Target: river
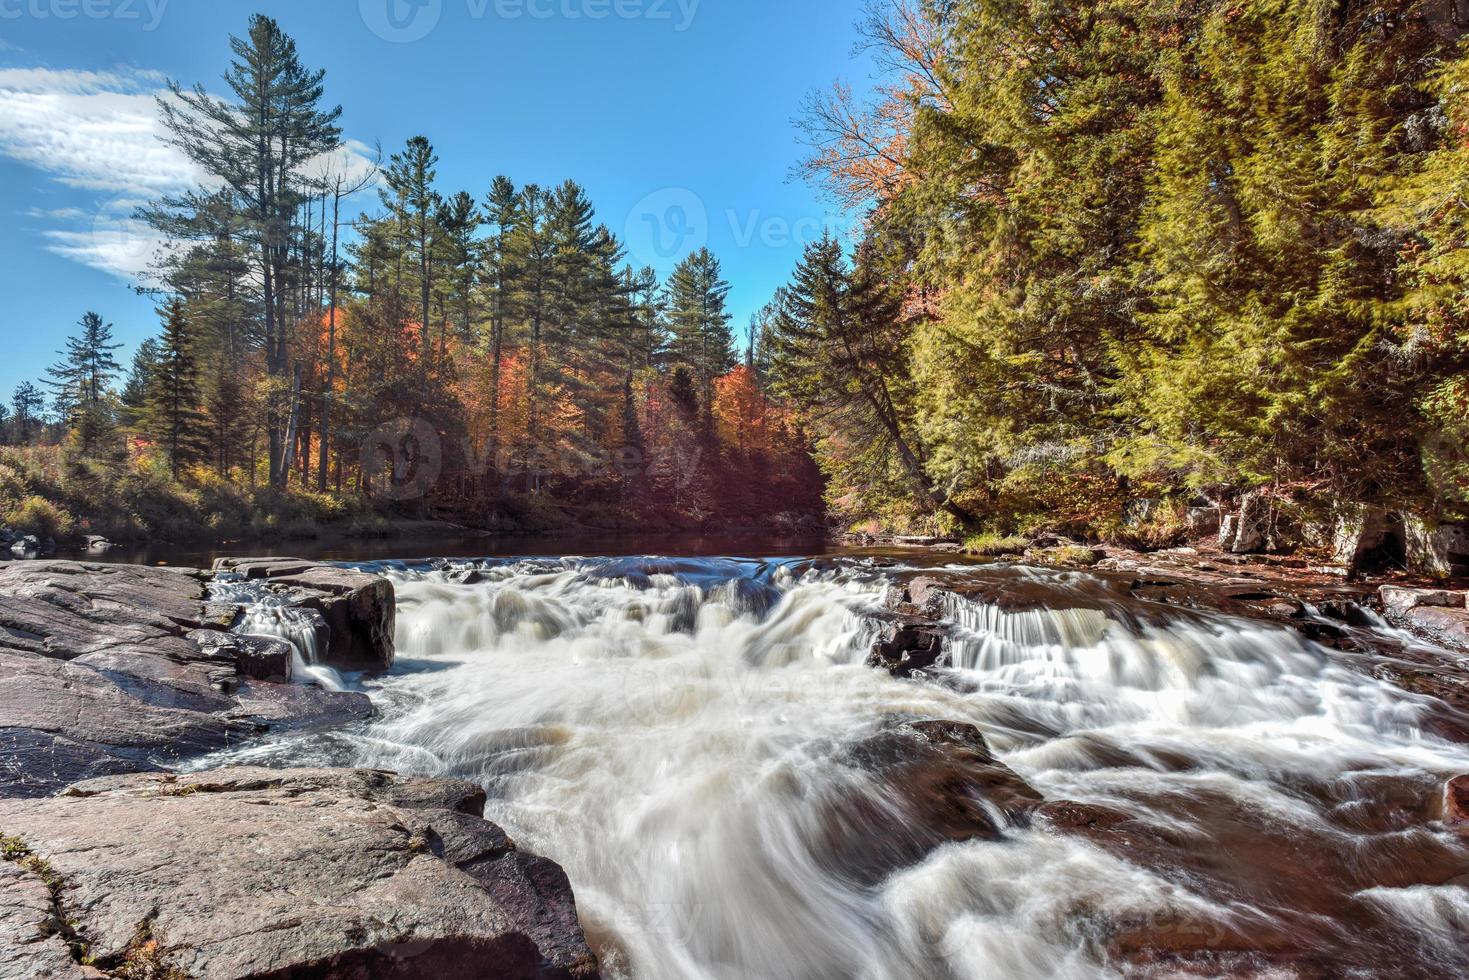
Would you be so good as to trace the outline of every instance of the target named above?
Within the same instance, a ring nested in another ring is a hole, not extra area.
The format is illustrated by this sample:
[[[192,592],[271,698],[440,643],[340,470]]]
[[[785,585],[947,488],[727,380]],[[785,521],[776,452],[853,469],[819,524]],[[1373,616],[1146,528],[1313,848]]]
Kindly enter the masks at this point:
[[[367,563],[395,581],[399,603],[397,668],[386,678],[346,680],[373,695],[379,717],[357,729],[267,743],[218,762],[353,765],[473,779],[489,788],[488,818],[567,869],[606,976],[644,980],[1012,980],[1114,977],[1464,977],[1469,971],[1469,845],[1433,818],[1445,780],[1469,772],[1469,748],[1444,735],[1445,706],[1360,673],[1286,628],[1119,598],[1090,574],[954,562],[950,556],[851,552],[808,558],[780,546],[748,559],[718,558],[714,543],[675,559],[558,556],[550,545],[535,557]],[[1048,800],[1077,801],[1126,820],[1116,832],[1009,815],[982,798],[999,831],[924,847],[898,867],[878,860],[906,840],[930,843],[934,818],[860,748],[885,731],[931,720],[976,725],[996,757]],[[866,665],[889,584],[919,569],[1027,595],[1024,609],[953,598],[946,613],[957,629],[948,668],[901,680]]]

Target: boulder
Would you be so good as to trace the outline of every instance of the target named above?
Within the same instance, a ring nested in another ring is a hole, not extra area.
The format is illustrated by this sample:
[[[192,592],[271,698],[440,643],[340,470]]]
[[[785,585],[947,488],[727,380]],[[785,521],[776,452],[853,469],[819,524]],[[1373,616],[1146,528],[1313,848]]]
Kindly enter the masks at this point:
[[[1466,592],[1436,589],[1424,589],[1393,586],[1384,586],[1378,591],[1385,610],[1389,615],[1399,618],[1405,617],[1414,610],[1425,607],[1450,608],[1466,608],[1469,602]]]
[[[1267,517],[1265,505],[1256,494],[1248,494],[1243,499],[1238,513],[1228,515],[1222,520],[1219,543],[1222,550],[1235,554],[1245,554],[1261,550],[1266,545]]]
[[[1408,624],[1427,634],[1440,643],[1462,650],[1469,650],[1469,610],[1462,608],[1451,608],[1424,606],[1412,609],[1404,618]]]
[[[1010,827],[1027,824],[1033,811],[1043,803],[1042,796],[991,754],[982,733],[972,724],[938,721],[912,721],[894,716],[874,735],[845,748],[835,761],[865,774],[865,780],[829,802],[824,826],[823,856],[841,873],[863,882],[879,882],[897,868],[911,867],[936,848],[949,843],[1000,839]]]
[[[215,564],[216,569],[267,582],[272,589],[291,600],[298,607],[319,611],[330,629],[330,643],[324,659],[327,664],[345,669],[377,672],[389,670],[395,661],[395,633],[396,599],[392,584],[385,579],[350,569],[289,559],[249,560],[222,559]]]
[[[1386,511],[1360,504],[1350,504],[1340,508],[1334,523],[1331,539],[1331,547],[1335,561],[1352,569],[1358,569],[1367,555],[1384,544],[1389,539],[1390,529],[1389,515]]]
[[[227,660],[234,665],[238,677],[287,685],[293,680],[295,651],[288,641],[275,637],[243,635],[202,630],[189,634],[211,656]]]
[[[1418,574],[1436,577],[1444,577],[1455,574],[1469,574],[1469,525],[1458,523],[1445,524],[1413,515],[1401,515],[1404,546],[1408,567]]]
[[[42,542],[33,535],[24,535],[12,541],[11,550],[12,554],[18,557],[27,557],[37,555],[42,551]]]
[[[0,905],[0,927],[23,933],[26,918],[35,922],[31,935],[16,937],[51,959],[64,978],[70,968],[44,934],[45,914],[66,922],[97,966],[115,972],[145,949],[155,974],[227,980],[304,977],[398,980],[495,977],[507,980],[597,978],[599,968],[582,932],[567,877],[553,862],[519,850],[503,831],[482,819],[485,795],[477,785],[440,780],[414,780],[376,771],[231,769],[183,776],[137,775],[84,782],[47,801],[0,801],[0,826],[40,857],[57,883],[55,908],[48,912],[39,891],[0,893],[30,911],[6,918]]]
[[[917,619],[908,619],[886,625],[867,659],[868,666],[889,671],[894,677],[909,678],[916,672],[939,665],[944,659],[949,628],[943,624]]]
[[[1218,506],[1190,507],[1186,515],[1186,524],[1189,536],[1193,539],[1201,538],[1220,532],[1223,522],[1222,510]]]
[[[108,552],[113,548],[113,544],[105,537],[94,535],[88,535],[85,539],[85,545],[88,552],[92,554],[104,554]]]

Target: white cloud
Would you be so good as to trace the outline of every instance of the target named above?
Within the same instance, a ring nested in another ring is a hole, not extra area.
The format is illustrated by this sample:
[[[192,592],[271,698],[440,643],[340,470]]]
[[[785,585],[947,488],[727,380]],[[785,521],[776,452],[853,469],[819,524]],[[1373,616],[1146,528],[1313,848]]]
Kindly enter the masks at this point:
[[[176,191],[196,183],[202,176],[188,159],[160,139],[164,135],[155,100],[163,89],[161,76],[151,72],[124,70],[110,72],[64,71],[33,69],[0,69],[0,153],[48,173],[67,186],[95,191],[151,196]]]
[[[147,267],[160,239],[150,229],[139,227],[131,212],[146,201],[210,182],[194,163],[166,142],[156,100],[167,93],[164,76],[157,72],[125,68],[108,71],[60,70],[41,68],[4,68],[0,70],[0,154],[48,174],[59,184],[96,195],[96,207],[90,212],[73,208],[31,214],[67,226],[43,231],[49,251],[91,267],[134,281]],[[349,174],[365,174],[372,154],[363,144],[353,141],[333,156],[332,166]]]

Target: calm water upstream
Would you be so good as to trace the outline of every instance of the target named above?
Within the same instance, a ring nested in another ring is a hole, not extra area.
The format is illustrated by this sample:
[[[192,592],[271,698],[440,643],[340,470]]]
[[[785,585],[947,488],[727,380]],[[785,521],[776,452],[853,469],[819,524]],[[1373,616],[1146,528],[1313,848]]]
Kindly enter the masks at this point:
[[[1014,567],[953,567],[941,573],[1023,591],[1032,599],[1023,612],[955,599],[947,613],[958,629],[950,667],[922,680],[899,680],[865,665],[887,586],[909,569],[863,553],[769,558],[504,557],[469,563],[377,562],[399,591],[398,666],[389,677],[356,682],[375,697],[379,717],[358,729],[279,741],[230,758],[234,763],[358,765],[474,779],[490,789],[489,818],[566,868],[607,976],[654,980],[1012,980],[1125,976],[1469,976],[1469,846],[1432,819],[1431,802],[1447,778],[1469,772],[1469,748],[1428,733],[1442,706],[1342,666],[1294,632],[1210,614],[1186,614],[1111,596],[1093,576]],[[1043,819],[1009,823],[997,837],[949,844],[874,880],[834,857],[833,825],[862,827],[875,849],[926,820],[853,746],[902,721],[940,720],[978,725],[994,753],[1048,799],[1106,806],[1131,819],[1119,840],[1062,830]],[[909,564],[942,567],[950,558],[924,555]],[[1189,954],[1180,960],[1146,951],[1160,945]]]

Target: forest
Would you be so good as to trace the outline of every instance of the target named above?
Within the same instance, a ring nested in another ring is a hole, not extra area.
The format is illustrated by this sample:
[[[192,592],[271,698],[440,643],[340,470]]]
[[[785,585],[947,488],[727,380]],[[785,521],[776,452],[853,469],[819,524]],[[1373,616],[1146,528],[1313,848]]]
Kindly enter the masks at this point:
[[[840,530],[1005,536],[1050,531],[1156,547],[1181,542],[1196,507],[1267,514],[1264,546],[1292,547],[1345,512],[1390,511],[1433,525],[1469,515],[1469,13],[1458,0],[1323,3],[1318,0],[1114,0],[1070,6],[1030,0],[878,0],[860,26],[881,76],[813,94],[797,123],[810,151],[796,171],[862,219],[858,235],[819,239],[743,337],[732,326],[721,263],[705,248],[688,255],[668,279],[632,266],[578,183],[443,189],[431,140],[414,137],[366,176],[320,167],[344,140],[323,73],[307,67],[279,23],[260,15],[234,40],[225,96],[176,83],[160,105],[172,142],[212,178],[208,187],[153,203],[140,216],[170,242],[155,265],[161,332],[122,367],[105,318],[87,312],[49,378],[19,387],[5,416],[0,515],[14,527],[173,529],[248,519],[270,526],[392,511],[515,530],[568,519],[595,526],[785,526],[819,514]],[[348,214],[372,181],[373,207]]]

